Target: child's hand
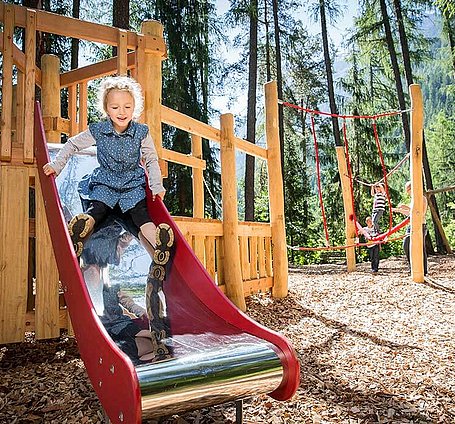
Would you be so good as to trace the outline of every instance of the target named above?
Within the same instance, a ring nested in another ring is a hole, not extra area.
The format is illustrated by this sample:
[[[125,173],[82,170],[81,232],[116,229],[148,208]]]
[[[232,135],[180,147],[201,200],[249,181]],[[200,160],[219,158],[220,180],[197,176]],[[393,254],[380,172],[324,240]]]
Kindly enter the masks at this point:
[[[156,194],[157,195],[153,194],[152,195],[152,199],[154,202],[157,196],[162,200],[163,200],[166,192],[164,191],[161,192]]]
[[[45,174],[45,175],[49,176],[50,175],[56,174],[55,170],[52,167],[49,163],[48,163],[43,166],[43,170]]]

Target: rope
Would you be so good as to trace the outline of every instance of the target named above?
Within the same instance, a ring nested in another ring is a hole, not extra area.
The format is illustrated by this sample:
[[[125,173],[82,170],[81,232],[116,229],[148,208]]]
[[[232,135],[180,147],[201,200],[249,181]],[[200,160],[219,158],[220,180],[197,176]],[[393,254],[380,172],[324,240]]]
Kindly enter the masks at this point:
[[[388,188],[387,179],[387,172],[381,147],[377,129],[376,120],[373,120],[373,125],[372,123],[373,128],[374,136],[378,152],[380,159],[381,166],[383,173],[384,185],[389,208],[389,229],[391,228],[393,223],[392,214],[392,206]]]
[[[353,247],[358,247],[369,246],[372,244],[382,244],[403,239],[406,235],[404,234],[394,238],[389,239],[388,236],[398,231],[405,226],[410,222],[410,218],[408,217],[401,222],[393,227],[385,233],[379,235],[371,239],[367,242],[363,243],[356,243],[348,245],[335,246],[321,247],[307,247],[287,246],[289,249],[299,251],[310,251],[333,250],[338,250],[345,249]]]
[[[327,224],[324,205],[323,201],[321,184],[320,167],[319,156],[318,145],[316,137],[315,124],[313,115],[311,115],[311,129],[312,131],[315,150],[315,157],[317,173],[318,192],[319,196],[319,201],[321,209],[322,214],[324,231],[325,235],[326,243],[327,247],[330,244]]]
[[[388,172],[387,177],[388,178],[399,169],[404,162],[409,158],[410,154],[411,153],[407,153],[392,169]],[[385,178],[382,178],[378,181],[374,183],[368,183],[354,177],[353,176],[353,180],[360,184],[371,187],[378,183],[383,182]],[[350,176],[346,175],[344,175],[348,177]]]
[[[350,216],[349,219],[351,219],[355,222],[357,222],[357,220],[355,210],[354,192],[353,188],[352,177],[352,172],[349,153],[348,148],[348,143],[346,129],[346,120],[344,120],[343,123],[343,136],[345,148],[345,152],[348,171],[350,186],[352,209],[353,213],[351,218]],[[356,237],[358,237],[358,231],[356,225],[355,227],[354,226],[355,230]]]
[[[202,176],[202,180],[203,178],[204,185],[208,192],[212,200],[217,208],[221,211],[221,215],[222,215],[223,209],[220,204],[219,204],[217,200],[212,193],[204,176],[203,174]]]
[[[406,235],[401,235],[391,239],[376,241],[372,243],[371,242],[361,243],[356,243],[349,245],[332,246],[326,247],[299,247],[287,246],[289,249],[297,251],[312,251],[335,250],[341,250],[350,248],[355,247],[360,247],[371,246],[371,244],[384,244],[388,242],[397,241],[403,239]]]
[[[320,115],[345,119],[375,119],[388,116],[392,116],[412,111],[410,109],[403,110],[384,112],[373,115],[346,115],[334,114],[327,112],[314,110],[310,109],[290,103],[282,100],[278,100],[278,103],[283,105],[289,107],[307,112],[311,114]]]

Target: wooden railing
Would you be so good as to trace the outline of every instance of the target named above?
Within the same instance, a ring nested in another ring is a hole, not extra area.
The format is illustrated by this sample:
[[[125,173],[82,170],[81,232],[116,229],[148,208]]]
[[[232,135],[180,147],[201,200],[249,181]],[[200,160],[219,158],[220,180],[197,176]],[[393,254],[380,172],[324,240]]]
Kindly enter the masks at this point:
[[[33,144],[33,108],[35,93],[39,91],[46,135],[49,142],[60,142],[62,133],[71,136],[87,128],[88,83],[107,75],[129,73],[142,85],[145,105],[142,121],[148,125],[164,171],[167,161],[191,167],[193,176],[193,218],[174,217],[196,254],[219,286],[241,309],[245,309],[245,296],[261,291],[273,290],[273,294],[280,297],[287,295],[287,259],[284,226],[283,195],[277,121],[276,83],[266,84],[267,150],[234,135],[233,115],[221,115],[220,129],[194,119],[161,104],[162,79],[160,65],[166,54],[162,25],[155,21],[147,21],[142,24],[142,35],[132,32],[0,2],[0,20],[3,24],[3,31],[0,35],[0,47],[3,63],[0,163],[0,292],[9,296],[0,296],[0,343],[21,341],[26,330],[35,330],[37,338],[57,337],[61,328],[66,328],[70,325],[59,288],[59,283],[42,200],[34,163]],[[237,212],[237,178],[235,174],[235,153],[237,149],[266,161],[269,168],[270,224],[239,222]],[[117,47],[117,57],[61,73],[59,58],[52,55],[43,55],[40,68],[36,66],[36,31],[101,43]],[[223,221],[205,219],[203,171],[206,165],[202,153],[202,139],[219,143],[221,154]],[[161,124],[166,124],[187,132],[191,139],[191,154],[187,155],[162,147]],[[13,34],[16,27],[25,28],[25,52],[13,43]],[[61,89],[68,89],[68,118],[61,117]]]

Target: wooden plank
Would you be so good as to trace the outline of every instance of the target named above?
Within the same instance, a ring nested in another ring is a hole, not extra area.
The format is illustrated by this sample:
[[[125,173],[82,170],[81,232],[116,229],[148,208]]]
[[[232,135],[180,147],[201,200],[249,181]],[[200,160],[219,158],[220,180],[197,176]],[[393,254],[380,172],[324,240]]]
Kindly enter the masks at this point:
[[[194,134],[213,141],[220,142],[220,130],[201,122],[182,113],[176,111],[161,104],[161,121],[164,123],[192,134]]]
[[[236,148],[252,156],[253,156],[267,160],[268,154],[268,153],[267,149],[240,138],[236,138]]]
[[[46,116],[42,118],[43,122],[44,129],[47,131],[56,131],[68,134],[70,133],[70,128],[71,124],[70,120],[66,119],[66,118]]]
[[[35,311],[28,311],[25,316],[25,331],[28,332],[35,331],[36,327],[36,316]],[[59,328],[62,329],[66,329],[68,326],[68,315],[67,308],[63,307],[59,309]]]
[[[204,195],[203,170],[193,167],[192,170],[192,182],[193,204],[193,217],[200,218],[204,218],[204,203],[205,205]],[[192,134],[191,136],[192,156],[195,158],[202,160],[203,158],[202,137]]]
[[[260,278],[265,277],[267,276],[266,267],[265,245],[265,238],[263,237],[257,237],[258,255],[259,275]]]
[[[269,292],[273,287],[273,280],[271,277],[256,279],[244,281],[243,285],[244,289],[244,293],[246,297],[254,294],[261,293]]]
[[[45,208],[40,185],[38,182],[35,187],[36,221],[36,295],[35,299],[36,325],[36,339],[57,338],[60,334],[59,299],[59,276],[48,227]]]
[[[192,221],[191,218],[187,219],[183,217],[174,217],[174,219],[182,233],[190,233],[195,235],[210,236],[223,236],[223,230],[222,223],[218,222],[214,223],[209,221]]]
[[[195,254],[203,265],[205,266],[205,237],[200,235],[196,235],[198,236],[194,236],[194,244],[193,249]]]
[[[224,272],[225,262],[224,247],[223,238],[221,237],[215,237],[216,260],[216,281],[218,285],[223,284],[224,284]]]
[[[249,280],[250,278],[249,254],[248,243],[248,237],[242,236],[239,237],[240,253],[240,260],[243,280]]]
[[[205,267],[207,271],[212,278],[215,279],[215,237],[211,236],[205,238],[205,254],[206,262]]]
[[[69,127],[69,136],[71,137],[77,134],[78,130],[77,113],[77,85],[74,84],[68,87],[68,105]]]
[[[36,11],[32,10],[27,10],[27,14],[25,46],[25,54],[26,58],[25,65],[25,109],[24,113],[25,117],[24,128],[24,163],[33,163],[34,159],[34,115],[35,93],[35,73],[36,51]]]
[[[27,302],[28,253],[29,203],[29,172],[27,167],[6,166],[2,165],[0,169],[0,259],[0,343],[23,342],[25,329],[25,318]]]
[[[69,37],[76,37],[80,39],[115,46],[117,43],[117,29],[114,27],[90,22],[82,21],[78,19],[45,11],[37,10],[37,31]],[[157,37],[146,37],[146,46],[145,48],[148,53],[154,53],[162,55],[166,54],[166,48],[164,39]],[[25,27],[26,23],[26,8],[15,5],[14,10],[17,17],[16,25],[20,27]],[[137,35],[133,32],[127,31],[127,47],[130,49],[135,49],[137,44]],[[0,1],[0,16],[6,6]]]
[[[271,236],[271,225],[266,223],[244,222],[240,222],[238,230],[240,235],[245,236],[262,236],[264,237]]]
[[[269,276],[273,276],[272,255],[272,247],[271,245],[272,241],[271,237],[267,237],[266,239],[265,237],[265,261],[266,275]]]
[[[5,161],[11,161],[11,156],[12,142],[11,138],[12,124],[12,98],[13,88],[12,84],[13,66],[13,46],[14,24],[14,7],[9,4],[4,5],[4,14],[3,53],[2,94],[1,123],[0,129],[1,133],[0,140],[1,144],[0,153],[0,160]]]
[[[117,75],[127,75],[127,31],[119,28],[118,31],[117,59]]]
[[[248,237],[249,246],[250,266],[250,279],[253,278],[257,278],[258,274],[258,254],[257,237],[250,237],[252,236]]]
[[[60,75],[60,85],[62,89],[79,83],[87,82],[110,75],[117,73],[117,57],[113,58],[109,59],[68,71]],[[127,70],[132,69],[135,65],[135,52],[130,52],[127,56]]]
[[[263,293],[270,292],[273,287],[273,280],[270,276],[265,278],[262,278],[253,280],[243,281],[243,292],[245,297],[258,293]],[[218,286],[220,290],[224,293],[226,293],[226,287],[224,283]]]
[[[206,169],[206,161],[198,158],[175,151],[162,148],[162,159],[175,163],[203,170]]]
[[[88,128],[88,124],[87,107],[88,95],[87,82],[82,82],[84,83],[79,84],[79,132],[81,132]]]
[[[17,83],[15,87],[13,87],[13,117],[12,122],[13,134],[12,147],[16,143],[19,145],[23,146],[24,142],[24,134],[25,106],[24,102],[25,90],[25,76],[22,72],[18,71],[17,74]]]

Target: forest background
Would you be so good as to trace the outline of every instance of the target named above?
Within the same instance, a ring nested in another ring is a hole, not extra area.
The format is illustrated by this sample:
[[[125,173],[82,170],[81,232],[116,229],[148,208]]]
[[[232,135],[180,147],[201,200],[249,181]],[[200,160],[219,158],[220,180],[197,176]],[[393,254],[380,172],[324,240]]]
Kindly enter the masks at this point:
[[[290,246],[324,246],[327,242],[319,193],[322,197],[330,245],[344,245],[344,212],[335,146],[348,147],[356,216],[362,224],[371,213],[372,199],[369,186],[397,167],[387,178],[391,205],[410,201],[404,195],[403,185],[409,178],[409,113],[410,103],[408,86],[413,83],[420,84],[423,92],[425,112],[424,143],[424,182],[426,190],[455,186],[455,133],[454,102],[455,97],[454,0],[361,0],[357,2],[357,12],[341,46],[334,46],[330,36],[348,9],[345,0],[230,0],[226,13],[217,14],[217,0],[23,0],[10,2],[140,32],[140,24],[147,19],[157,19],[163,24],[169,57],[163,62],[163,104],[199,120],[218,126],[220,98],[236,110],[236,134],[250,142],[265,145],[262,83],[277,80],[279,99],[296,106],[280,105],[279,111],[287,239]],[[267,169],[264,162],[248,155],[238,156],[239,219],[268,221]],[[42,54],[51,53],[60,56],[63,71],[115,56],[115,49],[41,33],[39,41],[38,65]],[[169,163],[166,204],[173,215],[192,216],[191,169]],[[204,156],[208,166],[204,174],[206,218],[221,218],[219,150],[215,144],[204,141]],[[455,192],[444,191],[430,198],[451,246],[455,241]],[[190,154],[191,142],[186,133],[163,126],[163,143],[167,148]],[[294,264],[318,263],[333,259],[334,251],[303,252],[289,249],[289,259]],[[427,247],[431,253],[446,253],[442,235],[428,213],[427,219],[430,229]],[[374,115],[390,111],[403,111],[396,115],[373,119],[342,119],[308,112],[308,110],[323,111],[339,115]],[[95,82],[89,88],[89,122],[99,119],[94,100],[96,86]],[[403,253],[398,241],[382,245],[381,257]],[[382,232],[389,228],[388,209],[381,222]],[[307,30],[308,21],[319,27],[317,32]],[[62,117],[67,113],[66,99],[62,96]],[[365,258],[367,249],[358,249],[359,260]],[[392,218],[394,225],[404,218],[394,214]],[[17,43],[21,43],[21,33],[16,33]],[[379,143],[385,167],[381,165]],[[318,187],[318,169],[320,176],[320,191]]]

